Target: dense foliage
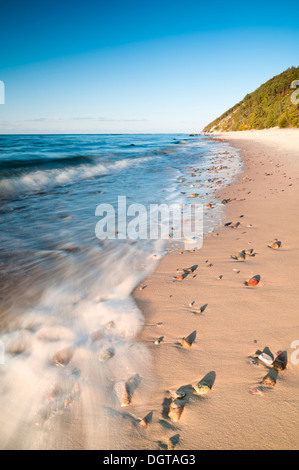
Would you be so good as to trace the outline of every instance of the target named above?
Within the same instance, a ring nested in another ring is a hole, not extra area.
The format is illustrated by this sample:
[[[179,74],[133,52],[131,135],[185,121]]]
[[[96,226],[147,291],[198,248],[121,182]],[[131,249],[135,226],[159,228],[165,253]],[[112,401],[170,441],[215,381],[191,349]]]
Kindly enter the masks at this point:
[[[218,131],[239,131],[244,130],[269,128],[278,126],[282,128],[289,127],[299,127],[299,104],[293,104],[291,100],[291,96],[294,91],[290,88],[291,84],[294,80],[299,80],[299,67],[291,67],[279,75],[275,76],[252,93],[246,95],[244,99],[208,125],[204,129],[205,132]]]

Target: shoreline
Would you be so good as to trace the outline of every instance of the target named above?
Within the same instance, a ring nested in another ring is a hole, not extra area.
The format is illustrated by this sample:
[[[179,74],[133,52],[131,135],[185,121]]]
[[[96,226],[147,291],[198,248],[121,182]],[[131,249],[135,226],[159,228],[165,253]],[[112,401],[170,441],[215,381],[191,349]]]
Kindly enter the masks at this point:
[[[170,252],[161,261],[156,271],[143,282],[147,287],[141,291],[135,289],[133,296],[145,319],[145,325],[162,323],[161,327],[145,326],[138,339],[147,346],[152,357],[155,386],[150,399],[137,410],[145,416],[149,411],[153,411],[153,420],[144,439],[155,439],[160,449],[167,446],[167,440],[176,435],[176,449],[296,449],[299,444],[298,430],[299,422],[296,412],[299,402],[296,392],[298,385],[298,366],[289,359],[295,355],[291,344],[299,338],[299,329],[296,323],[296,313],[299,297],[297,286],[299,253],[296,244],[299,235],[298,208],[298,191],[293,181],[299,178],[299,130],[250,131],[218,134],[212,140],[221,140],[241,149],[243,170],[231,185],[217,194],[218,199],[238,198],[226,205],[225,222],[240,222],[239,228],[221,227],[205,238],[202,249],[195,253]],[[278,350],[286,350],[288,354],[287,371],[278,374],[276,386],[271,389],[260,384],[269,369],[263,365],[254,365],[250,357],[258,350],[269,347],[275,358]],[[178,387],[186,392],[186,405],[179,423],[171,423],[167,412],[171,395]],[[194,396],[192,386],[208,374],[214,374],[215,382],[208,397]],[[177,268],[186,268],[195,264],[199,267],[182,281],[174,280]],[[181,347],[180,340],[196,330],[196,341],[188,351]],[[235,262],[230,256],[252,248],[257,255]],[[245,287],[244,282],[258,273],[262,280],[256,288]],[[274,251],[267,246],[275,237],[282,241],[282,248]],[[254,388],[259,388],[262,394],[253,396],[250,392]],[[201,314],[193,313],[206,304],[206,310]],[[162,335],[164,340],[158,345],[153,342]],[[187,306],[194,301],[193,309]]]

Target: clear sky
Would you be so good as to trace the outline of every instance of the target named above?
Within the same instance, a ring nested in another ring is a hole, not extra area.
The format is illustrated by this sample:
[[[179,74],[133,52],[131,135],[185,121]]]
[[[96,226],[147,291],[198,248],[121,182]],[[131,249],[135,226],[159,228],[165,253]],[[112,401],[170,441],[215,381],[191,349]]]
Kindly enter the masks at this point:
[[[5,104],[0,104],[0,133],[130,133],[199,132],[206,125],[264,82],[291,66],[299,66],[299,0],[286,2],[253,0],[247,2],[225,1],[167,0],[96,0],[10,0],[1,2],[0,55],[0,79],[5,85]]]

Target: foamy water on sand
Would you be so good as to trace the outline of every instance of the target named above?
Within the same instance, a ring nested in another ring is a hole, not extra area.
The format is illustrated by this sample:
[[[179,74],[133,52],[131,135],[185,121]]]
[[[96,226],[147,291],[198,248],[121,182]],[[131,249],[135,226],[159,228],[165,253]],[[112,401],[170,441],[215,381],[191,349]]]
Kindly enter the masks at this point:
[[[129,203],[141,203],[146,207],[153,203],[187,204],[191,193],[197,193],[196,201],[204,206],[204,234],[213,231],[223,218],[225,206],[215,201],[215,192],[229,184],[238,173],[241,165],[238,152],[226,144],[212,143],[200,136],[169,135],[165,136],[1,136],[0,178],[1,220],[2,226],[0,259],[2,275],[1,296],[1,338],[6,358],[0,369],[2,387],[0,393],[1,413],[0,448],[41,449],[93,448],[104,449],[125,448],[138,431],[138,405],[147,400],[156,384],[151,371],[151,358],[146,346],[134,340],[144,325],[143,316],[131,296],[132,291],[153,271],[169,247],[166,240],[97,240],[95,209],[100,202],[116,205],[117,197],[126,195]],[[121,406],[124,383],[132,404],[131,408]],[[209,202],[216,208],[211,211],[206,207]],[[171,249],[181,245],[172,242]]]

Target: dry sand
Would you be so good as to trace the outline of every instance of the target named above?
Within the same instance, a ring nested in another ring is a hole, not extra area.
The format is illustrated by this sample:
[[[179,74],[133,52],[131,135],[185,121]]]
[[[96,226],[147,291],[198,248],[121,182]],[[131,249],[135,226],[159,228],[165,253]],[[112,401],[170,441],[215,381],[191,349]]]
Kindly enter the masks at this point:
[[[298,449],[299,445],[299,362],[299,348],[297,356],[293,342],[299,339],[298,315],[299,293],[298,283],[299,273],[299,130],[275,130],[251,131],[221,134],[220,138],[241,149],[245,169],[233,184],[219,194],[220,199],[238,199],[226,205],[226,222],[240,222],[239,228],[223,227],[217,231],[219,236],[210,235],[204,241],[202,249],[195,253],[178,251],[167,254],[162,260],[156,272],[143,283],[147,287],[142,290],[136,289],[134,296],[145,317],[145,325],[163,322],[162,326],[145,326],[139,340],[147,345],[152,356],[154,380],[153,392],[146,402],[138,406],[140,418],[152,411],[152,421],[136,442],[131,442],[131,448],[166,448],[168,439],[174,437],[175,449]],[[288,351],[287,371],[278,374],[276,386],[272,388],[261,386],[261,380],[270,371],[265,365],[252,363],[250,356],[267,346],[275,357],[278,350]],[[170,402],[169,393],[181,387],[186,391],[186,405],[180,420],[174,424],[167,416]],[[195,396],[191,387],[207,374],[208,381],[215,378],[211,392],[205,397]],[[189,267],[198,264],[197,270],[182,281],[175,281],[176,269]],[[252,248],[257,256],[247,257],[244,262],[234,261],[230,255]],[[180,340],[195,331],[197,337],[190,350],[180,347]],[[256,287],[245,287],[244,282],[258,273],[262,279]],[[282,247],[276,251],[266,246],[276,238],[282,241]],[[263,395],[251,395],[253,387],[260,387]],[[193,313],[205,303],[207,307],[203,314]],[[153,341],[164,335],[164,340],[157,346]],[[191,301],[195,302],[193,308],[187,307]]]

